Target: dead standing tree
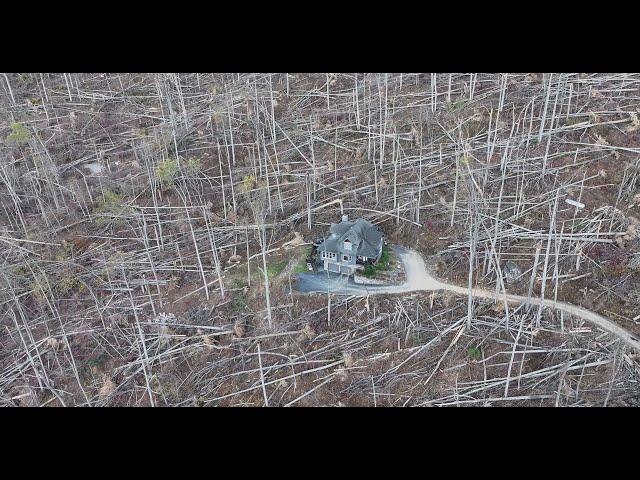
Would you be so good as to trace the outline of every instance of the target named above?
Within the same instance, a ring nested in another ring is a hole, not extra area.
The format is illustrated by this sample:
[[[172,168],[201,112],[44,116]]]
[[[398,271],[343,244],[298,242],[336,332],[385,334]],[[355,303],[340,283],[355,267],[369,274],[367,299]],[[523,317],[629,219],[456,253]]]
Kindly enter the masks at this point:
[[[262,268],[258,268],[262,271],[264,281],[265,295],[267,318],[269,329],[272,329],[272,322],[269,281],[266,258],[266,253],[268,249],[268,243],[266,229],[266,217],[268,212],[267,205],[267,195],[266,187],[255,181],[254,177],[250,176],[246,176],[242,183],[242,189],[247,198],[255,224],[256,237],[260,246],[262,254]],[[248,256],[247,261],[250,261]]]

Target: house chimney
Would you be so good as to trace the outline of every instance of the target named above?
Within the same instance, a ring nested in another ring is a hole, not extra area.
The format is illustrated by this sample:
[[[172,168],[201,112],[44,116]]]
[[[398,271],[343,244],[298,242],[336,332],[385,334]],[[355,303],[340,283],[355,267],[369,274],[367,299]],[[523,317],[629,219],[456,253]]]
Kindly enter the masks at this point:
[[[348,220],[348,215],[342,215],[342,222],[347,222]]]

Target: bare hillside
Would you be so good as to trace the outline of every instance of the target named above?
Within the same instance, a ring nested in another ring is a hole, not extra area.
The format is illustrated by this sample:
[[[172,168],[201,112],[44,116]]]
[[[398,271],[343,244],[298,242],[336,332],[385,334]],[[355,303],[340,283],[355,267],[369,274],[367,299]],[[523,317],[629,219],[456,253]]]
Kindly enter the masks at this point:
[[[628,406],[640,404],[640,355],[627,342],[583,318],[549,306],[550,302],[567,302],[613,322],[628,335],[640,336],[640,74],[372,74],[7,74],[0,75],[0,406]],[[390,291],[381,295],[305,294],[295,291],[296,276],[305,271],[310,245],[344,214],[379,224],[388,242],[418,252],[437,281],[459,287],[450,291]],[[497,299],[506,294],[532,299],[515,305]],[[481,299],[465,292],[492,292]]]

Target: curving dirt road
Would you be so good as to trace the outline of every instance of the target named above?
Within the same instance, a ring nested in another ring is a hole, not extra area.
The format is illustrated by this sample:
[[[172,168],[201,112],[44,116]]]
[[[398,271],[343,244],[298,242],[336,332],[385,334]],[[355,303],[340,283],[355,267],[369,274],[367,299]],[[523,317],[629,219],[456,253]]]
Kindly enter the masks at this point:
[[[400,247],[394,247],[394,251],[404,264],[406,279],[403,284],[394,286],[368,286],[356,284],[351,280],[344,277],[324,274],[301,274],[298,278],[298,290],[302,292],[316,292],[344,294],[360,296],[395,293],[407,293],[415,291],[427,291],[444,290],[463,295],[468,295],[468,288],[442,282],[434,278],[428,271],[423,258],[418,252]],[[473,288],[472,295],[477,298],[484,298],[511,303],[525,303],[557,309],[581,318],[618,337],[628,346],[640,353],[640,338],[625,329],[609,319],[584,308],[563,302],[557,302],[548,299],[532,298],[510,294],[500,294],[480,288]]]

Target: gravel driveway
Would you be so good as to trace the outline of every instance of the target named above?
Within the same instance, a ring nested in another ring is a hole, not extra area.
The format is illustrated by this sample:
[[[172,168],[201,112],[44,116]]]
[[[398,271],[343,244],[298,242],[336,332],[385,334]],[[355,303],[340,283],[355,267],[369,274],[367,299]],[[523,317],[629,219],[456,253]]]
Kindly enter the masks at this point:
[[[325,272],[314,273],[310,272],[299,274],[296,287],[299,292],[306,293],[330,293],[342,295],[350,295],[363,296],[379,294],[392,294],[419,291],[445,290],[462,295],[468,295],[468,289],[460,286],[443,283],[437,280],[428,272],[423,258],[418,252],[394,245],[393,251],[402,262],[406,273],[406,278],[404,284],[391,286],[377,286],[357,284],[350,278]],[[640,352],[640,339],[635,335],[609,319],[584,308],[563,302],[557,302],[548,299],[532,298],[516,295],[506,294],[500,294],[480,288],[474,288],[471,295],[476,298],[484,298],[511,303],[524,303],[562,310],[570,314],[581,318],[620,338],[625,344]]]
[[[393,293],[402,293],[425,290],[435,290],[443,288],[443,284],[434,279],[428,272],[422,257],[418,252],[394,245],[392,249],[403,265],[406,276],[405,281],[400,285],[381,286],[356,284],[351,277],[347,277],[322,271],[317,273],[307,272],[299,274],[296,286],[296,290],[303,293],[328,293],[363,296],[374,294]]]

